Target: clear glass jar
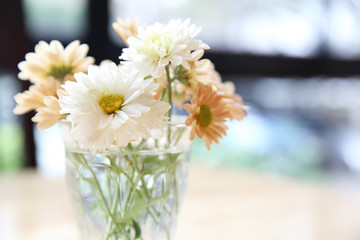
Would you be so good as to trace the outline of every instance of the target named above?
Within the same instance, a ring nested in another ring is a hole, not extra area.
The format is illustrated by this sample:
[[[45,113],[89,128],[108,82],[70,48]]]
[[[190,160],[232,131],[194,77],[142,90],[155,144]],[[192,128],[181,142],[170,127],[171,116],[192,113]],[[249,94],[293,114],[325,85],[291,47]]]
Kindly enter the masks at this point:
[[[187,181],[191,143],[189,139],[189,128],[182,123],[169,123],[163,132],[162,137],[156,140],[151,138],[130,144],[126,147],[113,147],[100,154],[94,154],[81,150],[76,142],[72,140],[70,133],[70,124],[66,122],[61,122],[65,143],[67,162],[67,178],[69,190],[80,226],[81,240],[98,240],[102,239],[121,240],[139,239],[146,240],[170,240],[173,236],[181,203],[184,197]]]

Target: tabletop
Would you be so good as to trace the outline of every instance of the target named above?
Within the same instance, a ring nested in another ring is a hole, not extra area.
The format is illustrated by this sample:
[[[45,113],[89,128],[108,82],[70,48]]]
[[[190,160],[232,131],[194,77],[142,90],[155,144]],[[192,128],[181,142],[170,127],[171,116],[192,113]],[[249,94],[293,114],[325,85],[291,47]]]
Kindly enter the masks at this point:
[[[183,206],[180,215],[175,240],[235,240],[360,240],[360,191],[348,190],[330,187],[324,184],[317,184],[241,170],[223,169],[192,165],[189,176],[188,188]],[[0,240],[79,240],[79,235],[75,219],[67,192],[65,178],[46,178],[33,170],[28,170],[17,173],[0,175]]]

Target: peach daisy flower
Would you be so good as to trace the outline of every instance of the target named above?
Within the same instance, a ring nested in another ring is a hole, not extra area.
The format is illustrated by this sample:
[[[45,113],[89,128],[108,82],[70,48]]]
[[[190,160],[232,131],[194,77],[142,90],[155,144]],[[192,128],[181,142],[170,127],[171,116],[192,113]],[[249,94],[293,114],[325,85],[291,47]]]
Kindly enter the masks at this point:
[[[37,110],[38,113],[32,118],[33,123],[34,122],[38,122],[37,127],[39,130],[43,130],[51,127],[56,124],[59,120],[66,118],[66,114],[60,114],[60,112],[61,108],[59,104],[59,99],[53,96],[47,96],[43,99],[45,106],[38,109]],[[56,92],[60,99],[62,96],[66,95],[64,90],[60,89]]]
[[[193,140],[196,134],[200,139],[204,138],[207,149],[210,150],[212,142],[219,143],[218,139],[226,135],[226,131],[228,128],[224,123],[229,115],[224,107],[223,97],[214,90],[210,84],[206,85],[199,83],[196,90],[196,95],[192,99],[190,104],[185,104],[184,107],[189,114],[190,114],[184,123],[188,126],[192,126],[190,134],[190,139]]]
[[[166,97],[167,93],[166,91],[168,88],[168,84],[170,84],[166,81],[166,77],[164,76],[163,76],[159,78],[155,78],[154,81],[155,83],[159,84],[159,88],[158,86],[154,91],[154,98],[157,100],[162,100]]]
[[[222,82],[221,79],[220,74],[215,80],[214,85],[218,92],[223,96],[223,100],[225,103],[225,107],[227,111],[229,116],[228,116],[230,120],[242,120],[247,114],[245,110],[247,107],[243,102],[241,96],[235,93],[235,86],[233,82]]]
[[[73,74],[79,72],[86,72],[88,66],[94,63],[94,59],[91,57],[86,57],[89,48],[87,44],[82,44],[77,40],[72,42],[64,49],[63,45],[59,41],[53,40],[49,44],[41,40],[35,47],[35,52],[28,53],[24,56],[26,60],[19,63],[18,66],[21,72],[17,76],[22,80],[29,80],[34,84],[43,84],[51,77],[62,83],[66,80],[74,80]]]
[[[210,60],[206,59],[200,60],[204,53],[204,49],[200,49],[191,53],[191,57],[188,61],[190,67],[189,70],[186,69],[181,66],[176,67],[174,72],[175,78],[182,78],[175,82],[173,90],[174,101],[176,105],[180,107],[194,95],[198,84],[200,82],[204,84],[211,83],[213,82],[213,73],[215,70],[213,65]]]
[[[29,90],[24,91],[23,93],[19,93],[14,97],[17,104],[17,105],[13,112],[16,114],[24,114],[28,112],[44,106],[44,102],[43,98],[46,96],[56,96],[56,91],[60,86],[60,84],[56,81],[54,79],[50,78],[43,84],[34,85],[30,86]]]
[[[138,27],[140,26],[138,20],[136,19],[127,20],[123,20],[117,17],[116,22],[115,21],[112,25],[112,27],[116,34],[123,40],[126,45],[128,45],[127,40],[131,37],[136,37],[138,33]],[[145,29],[145,26],[141,26],[144,27]]]
[[[225,108],[228,111],[229,117],[230,120],[236,119],[234,120],[241,120],[248,115],[247,114],[246,110],[247,106],[243,104],[243,101],[240,95],[234,94],[236,95],[230,96],[223,96],[223,99],[226,104]]]
[[[208,59],[201,59],[205,51],[201,49],[193,52],[191,58],[189,62],[190,68],[190,70],[186,72],[188,78],[188,82],[193,92],[195,92],[198,83],[200,82],[204,84],[212,83],[214,80],[214,76],[215,68],[212,62]]]

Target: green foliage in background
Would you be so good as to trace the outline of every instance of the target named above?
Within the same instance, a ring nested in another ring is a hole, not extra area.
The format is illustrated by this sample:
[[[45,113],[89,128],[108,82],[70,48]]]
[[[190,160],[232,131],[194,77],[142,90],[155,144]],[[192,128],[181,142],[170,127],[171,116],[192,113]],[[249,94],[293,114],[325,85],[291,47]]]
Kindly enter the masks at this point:
[[[24,154],[24,134],[22,129],[19,123],[13,122],[0,122],[0,171],[7,171],[20,169],[24,164],[25,155]]]

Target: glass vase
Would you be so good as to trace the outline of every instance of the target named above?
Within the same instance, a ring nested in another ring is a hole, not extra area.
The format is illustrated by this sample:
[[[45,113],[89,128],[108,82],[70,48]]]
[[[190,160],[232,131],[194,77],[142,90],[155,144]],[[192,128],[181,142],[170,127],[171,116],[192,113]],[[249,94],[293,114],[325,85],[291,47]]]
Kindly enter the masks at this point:
[[[173,237],[179,211],[186,190],[191,144],[189,137],[189,128],[180,123],[171,123],[163,130],[162,137],[158,139],[147,139],[140,142],[130,144],[126,147],[113,147],[100,154],[94,154],[81,150],[77,143],[72,140],[70,133],[70,124],[63,121],[61,125],[65,142],[67,165],[67,181],[72,202],[76,210],[76,214],[80,227],[81,240],[133,240],[137,239],[148,240],[171,240]]]

